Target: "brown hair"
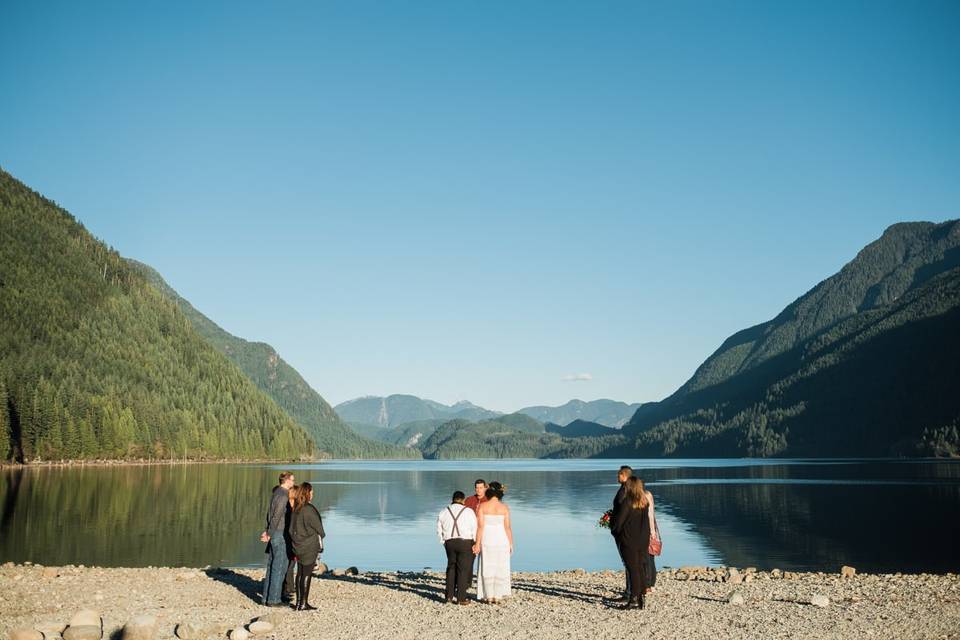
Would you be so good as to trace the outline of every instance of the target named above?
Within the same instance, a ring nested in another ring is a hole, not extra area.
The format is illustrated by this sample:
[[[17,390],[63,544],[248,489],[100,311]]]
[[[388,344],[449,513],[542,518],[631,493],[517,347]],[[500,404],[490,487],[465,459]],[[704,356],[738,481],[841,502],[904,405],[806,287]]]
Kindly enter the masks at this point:
[[[289,501],[292,508],[295,503],[296,499],[301,485],[294,485],[289,489],[288,493]]]
[[[286,472],[281,472],[279,475],[279,482],[277,482],[281,485],[288,479],[293,476],[293,473],[288,471],[284,471]]]
[[[635,476],[631,476],[625,483],[625,494],[624,498],[633,508],[642,509],[648,507],[648,502],[643,481]]]
[[[299,512],[305,504],[309,503],[313,489],[311,484],[308,482],[303,482],[298,487],[294,503],[293,510]]]

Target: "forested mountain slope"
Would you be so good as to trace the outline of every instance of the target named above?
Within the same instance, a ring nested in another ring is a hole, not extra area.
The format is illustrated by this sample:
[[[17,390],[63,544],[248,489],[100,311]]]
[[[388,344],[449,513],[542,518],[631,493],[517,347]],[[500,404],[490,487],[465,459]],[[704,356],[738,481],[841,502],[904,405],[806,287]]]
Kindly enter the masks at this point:
[[[164,297],[117,253],[94,237],[67,212],[0,169],[0,459],[30,460],[154,457],[292,459],[314,455],[314,445],[308,435],[229,360],[206,342],[176,305]]]
[[[940,223],[907,223],[894,225],[839,272],[794,302],[773,320],[734,335],[700,367],[692,379],[666,400],[642,406],[623,430],[634,439],[637,455],[718,456],[834,456],[957,455],[960,413],[960,221]]]
[[[165,282],[158,272],[146,265],[130,260],[130,264],[140,271],[164,296],[176,303],[198,332],[214,347],[233,361],[255,385],[269,396],[308,433],[321,452],[336,458],[375,458],[420,457],[416,451],[368,439],[357,434],[344,423],[333,409],[270,345],[260,342],[251,342],[230,334],[199,311]]]

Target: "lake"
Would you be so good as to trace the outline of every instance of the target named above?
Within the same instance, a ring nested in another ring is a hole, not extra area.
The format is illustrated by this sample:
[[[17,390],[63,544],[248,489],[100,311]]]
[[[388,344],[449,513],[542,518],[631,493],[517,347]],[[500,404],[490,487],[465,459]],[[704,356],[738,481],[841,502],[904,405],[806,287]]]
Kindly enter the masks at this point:
[[[580,568],[593,570],[621,567],[610,533],[595,526],[617,490],[616,475],[619,464],[631,464],[655,495],[664,548],[658,566],[707,565],[836,571],[845,563],[870,572],[957,572],[960,562],[960,461],[844,460],[672,460],[547,460],[367,462],[343,461],[311,465],[228,464],[4,469],[0,474],[0,561],[117,566],[256,566],[264,561],[264,545],[258,541],[270,492],[279,471],[287,469],[315,485],[315,503],[321,509],[327,534],[325,560],[331,567],[355,565],[364,570],[418,570],[445,567],[445,556],[435,534],[435,518],[457,488],[470,495],[475,478],[501,481],[509,487],[505,501],[511,506],[515,540],[514,569],[533,571]]]

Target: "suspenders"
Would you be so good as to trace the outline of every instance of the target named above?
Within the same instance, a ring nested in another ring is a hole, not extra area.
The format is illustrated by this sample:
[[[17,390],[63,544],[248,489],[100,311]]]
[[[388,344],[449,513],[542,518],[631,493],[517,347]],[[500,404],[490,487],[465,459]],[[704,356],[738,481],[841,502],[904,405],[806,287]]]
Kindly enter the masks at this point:
[[[447,506],[447,511],[451,516],[453,520],[453,526],[451,534],[451,538],[459,538],[461,537],[459,532],[457,520],[463,513],[467,508],[462,506],[461,510],[455,517],[452,511],[450,506]]]

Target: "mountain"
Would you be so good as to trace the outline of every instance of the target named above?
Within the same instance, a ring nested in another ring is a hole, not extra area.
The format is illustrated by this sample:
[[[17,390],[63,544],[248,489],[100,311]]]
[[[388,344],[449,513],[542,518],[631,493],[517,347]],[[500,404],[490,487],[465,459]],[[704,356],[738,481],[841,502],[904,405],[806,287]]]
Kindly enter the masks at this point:
[[[345,422],[371,425],[391,429],[401,424],[422,420],[441,419],[460,419],[472,421],[493,418],[502,414],[472,404],[464,400],[451,406],[409,395],[396,394],[385,397],[369,396],[347,401],[336,406],[335,410]]]
[[[230,334],[200,312],[168,285],[157,271],[146,265],[129,259],[128,264],[138,271],[162,294],[177,305],[199,334],[218,351],[233,361],[248,378],[307,432],[320,451],[335,458],[365,458],[410,457],[411,453],[408,449],[396,447],[358,435],[345,424],[329,404],[267,343],[251,342]]]
[[[92,235],[67,212],[0,169],[0,458],[24,461],[97,458],[294,459],[313,456],[315,449],[309,435],[248,379],[237,366],[207,342],[177,306],[158,292],[137,269]]]
[[[606,455],[624,444],[625,440],[617,431],[609,430],[616,435],[605,437],[579,438],[569,438],[547,431],[543,424],[524,414],[515,413],[480,422],[474,422],[458,419],[443,423],[418,446],[426,459],[472,459],[533,458],[562,458],[591,457],[602,454]]]
[[[546,423],[545,427],[547,432],[554,433],[568,438],[577,437],[598,437],[618,434],[617,430],[599,423],[582,420],[575,420],[564,426],[553,423]]]
[[[839,456],[956,455],[960,450],[960,292],[960,220],[937,224],[922,222],[893,225],[838,272],[793,302],[772,320],[734,334],[699,367],[691,379],[666,400],[641,406],[623,431],[634,440],[636,455],[717,456]]]
[[[605,426],[619,428],[626,424],[641,405],[637,403],[631,404],[606,399],[602,399],[586,402],[574,399],[559,407],[541,406],[533,406],[520,409],[517,413],[522,413],[530,416],[541,422],[565,425],[576,420],[582,420],[598,423]]]

